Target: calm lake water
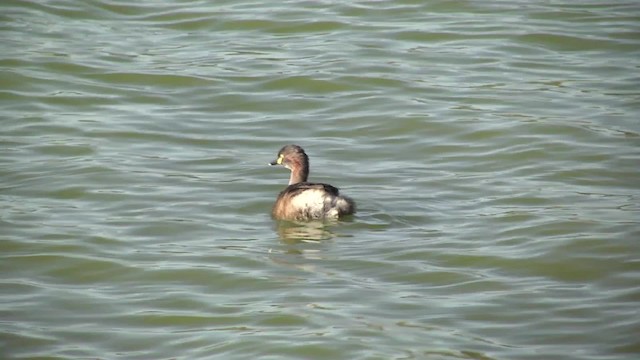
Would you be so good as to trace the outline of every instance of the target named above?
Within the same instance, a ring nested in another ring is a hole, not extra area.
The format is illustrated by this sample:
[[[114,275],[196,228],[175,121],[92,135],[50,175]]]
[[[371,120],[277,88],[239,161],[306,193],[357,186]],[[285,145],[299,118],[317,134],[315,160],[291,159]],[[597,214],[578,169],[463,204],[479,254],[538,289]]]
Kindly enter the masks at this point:
[[[0,253],[0,359],[638,359],[640,347],[640,3],[636,1],[313,1],[255,2],[240,1],[4,0],[0,5]],[[289,178],[286,170],[267,166],[283,144],[300,143],[310,155],[313,181],[332,183],[358,202],[359,213],[338,223],[279,223],[270,218],[270,206]]]

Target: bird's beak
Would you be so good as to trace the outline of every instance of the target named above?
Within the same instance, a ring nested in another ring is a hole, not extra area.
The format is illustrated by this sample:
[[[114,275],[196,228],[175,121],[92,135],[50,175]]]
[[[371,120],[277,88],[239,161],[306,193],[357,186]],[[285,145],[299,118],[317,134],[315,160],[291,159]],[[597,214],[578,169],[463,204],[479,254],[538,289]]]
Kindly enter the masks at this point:
[[[284,155],[280,154],[278,158],[274,161],[268,164],[272,166],[277,165],[281,165],[284,157]]]

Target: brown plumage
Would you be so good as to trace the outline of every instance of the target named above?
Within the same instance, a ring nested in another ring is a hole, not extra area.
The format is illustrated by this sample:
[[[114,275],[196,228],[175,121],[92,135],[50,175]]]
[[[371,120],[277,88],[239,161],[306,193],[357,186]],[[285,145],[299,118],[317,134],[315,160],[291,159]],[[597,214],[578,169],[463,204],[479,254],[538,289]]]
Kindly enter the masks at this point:
[[[308,157],[302,148],[297,145],[285,145],[278,153],[278,158],[269,165],[282,165],[291,171],[289,184],[278,196],[272,210],[272,214],[276,219],[293,220],[305,220],[335,218],[345,215],[353,214],[355,210],[355,204],[353,200],[339,193],[337,188],[327,184],[307,182],[309,171],[309,162]]]

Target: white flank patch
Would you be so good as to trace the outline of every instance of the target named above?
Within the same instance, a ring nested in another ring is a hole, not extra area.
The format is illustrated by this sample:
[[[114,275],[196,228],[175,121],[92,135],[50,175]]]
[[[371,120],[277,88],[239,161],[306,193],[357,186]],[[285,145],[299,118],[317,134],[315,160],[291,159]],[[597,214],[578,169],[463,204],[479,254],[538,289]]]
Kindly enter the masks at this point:
[[[334,196],[323,190],[315,189],[309,189],[302,192],[291,199],[291,205],[298,212],[307,214],[313,218],[336,218],[350,208],[350,204],[344,198]]]
[[[319,209],[321,212],[324,208],[324,203],[326,195],[326,192],[322,190],[312,189],[308,189],[293,197],[291,201],[293,206],[296,208],[305,209],[311,208],[312,209]]]

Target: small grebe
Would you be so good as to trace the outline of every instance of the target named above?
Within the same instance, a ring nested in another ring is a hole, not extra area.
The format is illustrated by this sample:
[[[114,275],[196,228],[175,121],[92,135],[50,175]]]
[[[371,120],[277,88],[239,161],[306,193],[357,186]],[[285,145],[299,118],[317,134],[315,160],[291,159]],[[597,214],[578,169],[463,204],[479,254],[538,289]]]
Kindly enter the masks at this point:
[[[269,165],[282,165],[291,171],[289,184],[278,196],[271,213],[276,219],[293,220],[306,220],[331,218],[335,219],[343,215],[353,214],[355,210],[355,204],[353,200],[340,194],[337,188],[327,184],[307,182],[309,171],[309,162],[308,157],[302,148],[297,145],[285,145],[278,153],[278,158]]]

